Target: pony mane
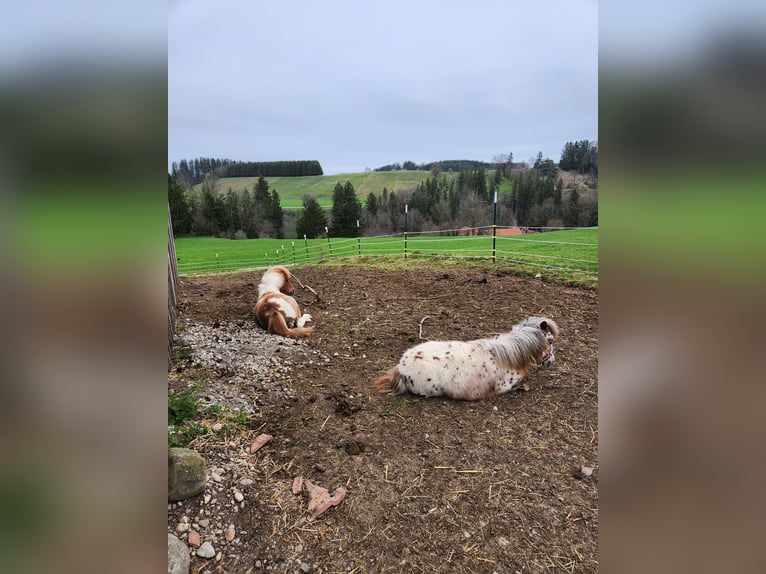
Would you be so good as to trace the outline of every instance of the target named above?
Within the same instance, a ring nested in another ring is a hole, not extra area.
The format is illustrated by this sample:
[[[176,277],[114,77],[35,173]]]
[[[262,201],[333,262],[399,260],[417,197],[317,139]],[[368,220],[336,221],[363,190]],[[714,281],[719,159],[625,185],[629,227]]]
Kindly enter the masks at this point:
[[[500,366],[509,370],[525,370],[530,367],[537,365],[539,359],[550,344],[546,339],[545,334],[538,326],[523,326],[509,333],[504,334],[492,339],[483,339],[477,343],[486,348],[494,357]]]
[[[536,327],[541,330],[546,331],[553,337],[550,340],[557,338],[559,334],[559,330],[557,324],[552,320],[546,317],[534,316],[525,319],[512,327],[512,332],[523,327]],[[542,324],[545,324],[545,328],[543,328]]]
[[[541,357],[550,346],[559,333],[558,327],[554,321],[546,317],[532,316],[514,325],[509,333],[503,334],[491,339],[480,340],[479,344],[488,349],[500,366],[510,370],[523,370],[536,365]]]

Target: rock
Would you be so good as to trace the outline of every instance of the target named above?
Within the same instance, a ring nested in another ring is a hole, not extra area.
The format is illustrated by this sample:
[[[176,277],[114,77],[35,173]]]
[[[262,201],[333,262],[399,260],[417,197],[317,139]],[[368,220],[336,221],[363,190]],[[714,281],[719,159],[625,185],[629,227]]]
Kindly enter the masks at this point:
[[[227,542],[231,542],[234,539],[235,535],[235,528],[233,524],[230,524],[226,530],[225,531],[224,535]]]
[[[176,531],[180,533],[181,533],[185,532],[189,530],[189,524],[186,522],[180,522],[176,527]]]
[[[303,477],[299,475],[294,478],[292,488],[292,492],[295,496],[296,495],[300,494],[302,492],[303,484]]]
[[[201,541],[200,534],[193,530],[189,532],[187,541],[190,546],[196,549],[200,547]]]
[[[200,527],[206,528],[209,526],[210,520],[208,519],[201,519],[199,522]]]
[[[255,440],[252,444],[250,450],[251,455],[256,452],[266,444],[272,440],[273,436],[265,433],[257,436]]]
[[[168,500],[173,501],[184,500],[203,492],[205,488],[207,473],[204,459],[194,450],[182,448],[169,448],[168,453]]]
[[[594,469],[591,467],[585,466],[581,466],[577,474],[576,473],[577,478],[583,479],[587,479],[591,477]]]
[[[169,533],[168,536],[168,574],[188,574],[190,569],[190,558],[188,550],[185,544],[175,536]]]
[[[254,481],[252,479],[248,478],[244,478],[240,480],[240,485],[243,486],[247,486],[252,485]]]
[[[307,521],[311,523],[332,506],[336,506],[342,502],[346,495],[346,490],[342,487],[338,487],[331,496],[326,488],[314,484],[307,480],[305,482],[309,495],[308,510],[310,514]]]
[[[223,426],[223,424],[221,423],[214,423],[216,424],[212,425],[212,430],[215,432],[222,430]]]
[[[241,503],[244,499],[244,497],[242,493],[238,491],[235,491],[234,495],[234,499],[235,499],[237,503]]]
[[[209,541],[205,541],[201,546],[196,552],[197,556],[204,558],[209,559],[214,557],[216,553],[212,545]]]

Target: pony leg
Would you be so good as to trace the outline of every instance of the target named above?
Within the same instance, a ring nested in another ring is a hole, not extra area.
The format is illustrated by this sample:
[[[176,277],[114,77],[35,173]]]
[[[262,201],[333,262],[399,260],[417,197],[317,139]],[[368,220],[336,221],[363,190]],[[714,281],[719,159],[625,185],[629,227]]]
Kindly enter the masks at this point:
[[[524,374],[515,371],[510,373],[510,377],[507,376],[496,385],[496,394],[504,394],[512,391],[518,388],[522,385],[524,378]]]
[[[279,312],[275,311],[269,315],[269,319],[267,331],[272,334],[275,334],[287,337],[298,338],[307,337],[313,333],[314,328],[312,327],[289,328],[283,314]]]
[[[306,313],[301,316],[297,321],[296,325],[299,329],[300,328],[304,327],[305,323],[306,323],[312,320],[312,316],[311,315]]]

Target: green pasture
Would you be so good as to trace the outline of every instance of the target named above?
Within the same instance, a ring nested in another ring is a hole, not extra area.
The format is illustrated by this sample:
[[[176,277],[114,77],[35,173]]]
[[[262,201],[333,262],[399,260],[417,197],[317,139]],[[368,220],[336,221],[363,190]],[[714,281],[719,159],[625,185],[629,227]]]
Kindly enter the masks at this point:
[[[310,195],[316,198],[322,208],[331,209],[333,191],[337,183],[351,182],[360,200],[364,201],[370,193],[381,194],[385,187],[389,192],[413,188],[430,176],[428,171],[399,171],[395,172],[372,172],[341,174],[321,176],[285,177],[266,177],[270,190],[277,190],[282,207],[286,209],[295,209],[302,208],[302,199],[304,195]],[[240,177],[238,178],[220,178],[217,183],[217,189],[224,193],[230,188],[234,190],[253,189],[259,177]],[[198,192],[203,184],[198,184],[192,188]]]
[[[458,261],[484,261],[526,275],[540,274],[548,278],[589,286],[596,286],[598,271],[598,228],[591,228],[496,238],[494,257],[492,236],[459,237],[451,236],[415,235],[388,237],[338,238],[305,240],[299,239],[258,239],[234,240],[204,237],[176,238],[176,246],[179,274],[197,274],[230,271],[249,268],[260,268],[278,264],[297,266],[308,263],[330,264],[342,261],[347,263],[362,260],[369,264],[372,259],[442,261],[448,259]]]

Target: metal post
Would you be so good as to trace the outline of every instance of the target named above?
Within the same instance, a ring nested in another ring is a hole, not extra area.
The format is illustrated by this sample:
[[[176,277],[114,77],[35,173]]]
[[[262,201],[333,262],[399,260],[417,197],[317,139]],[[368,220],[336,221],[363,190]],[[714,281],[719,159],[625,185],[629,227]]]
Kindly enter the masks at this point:
[[[405,212],[404,235],[404,258],[407,259],[407,248],[408,226],[408,204],[405,204]]]
[[[325,228],[327,236],[327,240],[329,248],[329,252],[331,259],[332,257],[332,249],[329,234],[328,228],[326,226]]]
[[[493,238],[492,247],[492,259],[493,263],[496,262],[496,233],[497,227],[496,223],[497,213],[497,191],[495,191],[494,194],[493,224],[492,229]]]
[[[295,245],[295,241],[292,241],[292,249],[293,259],[294,267],[297,263],[296,262]]]
[[[306,260],[308,263],[309,257],[308,246],[306,234],[304,234],[304,240],[306,256]]]
[[[358,235],[357,239],[358,247],[358,255],[360,258],[361,254],[361,239],[359,234],[360,224],[359,220],[357,219],[356,221],[357,225]]]
[[[284,245],[281,245],[281,260],[284,265],[285,262],[285,256],[284,249]]]

